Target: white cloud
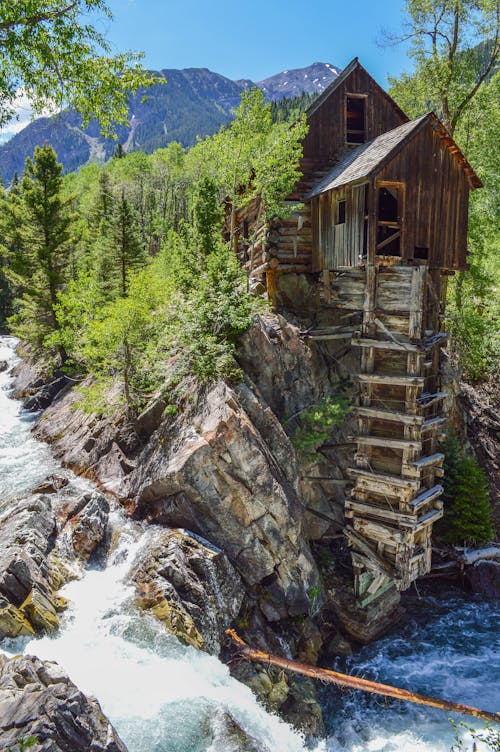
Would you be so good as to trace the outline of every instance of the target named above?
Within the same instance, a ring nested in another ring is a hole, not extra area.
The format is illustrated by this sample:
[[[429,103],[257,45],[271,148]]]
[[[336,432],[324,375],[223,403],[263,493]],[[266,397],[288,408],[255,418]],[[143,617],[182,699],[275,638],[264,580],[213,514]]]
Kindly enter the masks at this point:
[[[57,111],[55,108],[46,108],[41,114],[34,114],[25,92],[21,88],[17,94],[16,100],[14,104],[15,115],[6,123],[0,129],[0,142],[4,141],[18,133],[37,117],[53,114]]]

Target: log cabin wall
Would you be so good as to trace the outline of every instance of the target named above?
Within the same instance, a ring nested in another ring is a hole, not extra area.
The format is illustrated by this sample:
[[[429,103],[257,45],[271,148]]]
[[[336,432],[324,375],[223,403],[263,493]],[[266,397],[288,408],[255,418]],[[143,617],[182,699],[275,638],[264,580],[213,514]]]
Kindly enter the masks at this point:
[[[375,176],[375,188],[382,181],[397,181],[404,185],[404,209],[401,259],[426,263],[432,268],[447,270],[466,269],[466,264],[469,182],[462,168],[450,152],[434,129],[428,126],[420,130]]]

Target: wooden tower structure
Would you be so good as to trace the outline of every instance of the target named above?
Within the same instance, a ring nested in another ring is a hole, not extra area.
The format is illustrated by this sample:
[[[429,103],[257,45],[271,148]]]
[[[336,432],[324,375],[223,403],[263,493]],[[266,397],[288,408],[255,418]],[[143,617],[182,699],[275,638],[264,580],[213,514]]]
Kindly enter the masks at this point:
[[[310,107],[301,169],[303,176],[290,200],[300,200],[303,208],[285,221],[253,229],[258,238],[249,272],[266,280],[269,296],[274,296],[286,274],[306,274],[318,290],[331,321],[310,336],[318,340],[346,339],[359,354],[357,380],[356,433],[351,437],[355,450],[348,474],[354,486],[345,501],[345,534],[351,550],[359,605],[366,605],[394,584],[402,591],[430,569],[432,525],[442,516],[441,487],[443,456],[439,449],[446,419],[442,412],[444,394],[440,389],[440,348],[447,337],[442,331],[447,275],[466,268],[468,191],[481,186],[480,180],[436,116],[432,112],[411,122],[355,59]],[[258,212],[254,205],[238,217],[239,226],[249,229]],[[244,241],[238,251],[243,264],[249,267]]]

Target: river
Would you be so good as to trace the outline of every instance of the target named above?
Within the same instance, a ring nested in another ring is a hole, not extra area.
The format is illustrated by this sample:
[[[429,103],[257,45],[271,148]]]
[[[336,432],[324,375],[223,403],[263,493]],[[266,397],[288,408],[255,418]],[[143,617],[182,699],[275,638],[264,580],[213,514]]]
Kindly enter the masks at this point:
[[[131,752],[237,752],[233,741],[225,741],[224,716],[229,713],[261,748],[274,752],[301,752],[307,748],[302,736],[274,715],[267,713],[256,701],[250,690],[230,676],[227,667],[214,657],[180,644],[158,621],[134,608],[131,588],[123,582],[135,554],[140,548],[144,531],[139,525],[127,521],[117,508],[111,513],[111,523],[119,533],[119,540],[104,568],[87,571],[82,578],[65,586],[62,593],[71,603],[55,636],[2,641],[0,649],[9,654],[24,652],[60,663],[81,690],[96,697]],[[407,620],[389,635],[339,663],[335,667],[369,678],[493,710],[500,708],[498,639],[499,607],[455,593],[443,598],[423,598],[414,605]],[[446,752],[453,744],[454,732],[444,713],[414,706],[385,706],[383,702],[330,688],[321,690],[330,738],[311,747],[318,752]],[[61,472],[48,447],[34,440],[30,432],[34,418],[9,396],[10,380],[6,372],[0,375],[0,502],[27,493],[51,472]],[[15,338],[0,337],[0,359],[15,363]],[[77,492],[90,484],[64,471]]]

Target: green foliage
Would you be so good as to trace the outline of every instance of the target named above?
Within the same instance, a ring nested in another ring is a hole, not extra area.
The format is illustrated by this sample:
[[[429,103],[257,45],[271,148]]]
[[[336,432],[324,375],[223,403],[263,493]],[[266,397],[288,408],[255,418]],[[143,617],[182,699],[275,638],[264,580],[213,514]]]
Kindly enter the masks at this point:
[[[59,328],[56,315],[57,296],[72,266],[70,228],[72,220],[70,205],[72,200],[63,198],[61,168],[54,151],[50,146],[36,148],[33,160],[28,158],[20,187],[3,197],[4,219],[1,228],[4,251],[8,260],[8,276],[13,284],[22,290],[22,297],[18,300],[16,313],[10,320],[12,331],[27,341],[39,351],[44,347],[46,338]],[[63,361],[65,357],[63,348],[59,348],[59,355]]]
[[[407,33],[402,39],[411,41],[410,56],[416,61],[416,69],[413,75],[404,74],[400,79],[390,79],[396,99],[411,112],[416,108],[420,110],[436,109],[451,135],[489,75],[493,72],[500,53],[500,18],[497,4],[488,0],[458,0],[451,2],[444,0],[406,0],[406,21]],[[391,42],[398,42],[403,40],[389,37]]]
[[[23,752],[31,747],[39,741],[35,736],[31,736],[26,739],[19,739],[17,742],[18,748],[18,752]],[[10,749],[6,752],[16,752]]]
[[[455,742],[451,749],[451,752],[467,752],[468,749],[466,745],[470,741],[471,745],[470,750],[474,752],[479,748],[484,749],[491,750],[491,752],[499,752],[500,748],[500,730],[487,723],[485,724],[484,728],[475,728],[462,721],[456,722],[450,718],[448,719],[454,728],[455,734]]]
[[[218,378],[237,380],[242,377],[234,357],[237,339],[250,325],[252,313],[262,305],[247,292],[247,279],[229,245],[222,242],[223,211],[221,203],[229,188],[241,203],[259,196],[264,210],[274,214],[284,208],[284,198],[296,179],[300,153],[299,128],[271,124],[270,111],[259,93],[245,93],[233,124],[213,138],[207,139],[186,153],[179,144],[172,144],[150,156],[142,153],[118,154],[102,169],[93,164],[62,180],[59,166],[55,174],[50,229],[55,241],[38,246],[25,240],[33,225],[27,214],[28,199],[34,192],[31,161],[22,182],[21,196],[14,189],[3,200],[10,206],[10,223],[4,224],[10,276],[16,279],[16,313],[12,321],[16,332],[47,352],[59,352],[66,371],[76,378],[93,377],[83,391],[82,403],[88,411],[102,413],[124,407],[130,415],[137,413],[154,394],[162,393],[175,410],[188,382],[208,383]],[[40,296],[34,298],[32,278],[45,280],[51,325],[34,331],[47,318]],[[42,275],[48,248],[53,261],[47,279]],[[17,251],[19,227],[21,235],[21,253]],[[76,212],[68,212],[74,200]]]
[[[483,181],[483,188],[472,192],[470,198],[468,243],[470,271],[458,273],[450,282],[448,289],[447,327],[450,331],[453,349],[465,377],[472,381],[491,378],[497,373],[500,354],[500,303],[498,292],[500,281],[500,155],[496,147],[500,109],[500,73],[497,69],[498,48],[497,21],[492,16],[494,4],[484,1],[447,4],[439,0],[415,0],[408,3],[417,66],[414,72],[392,80],[390,93],[410,116],[415,117],[432,108],[441,116]],[[430,31],[436,26],[439,30],[435,43],[421,31],[427,26]],[[441,32],[451,39],[457,34],[457,43],[450,58],[446,38]],[[455,12],[459,12],[457,27],[454,22]],[[474,45],[481,38],[483,43]]]
[[[85,126],[93,116],[100,121],[103,132],[109,135],[114,129],[115,123],[126,123],[128,110],[128,92],[160,80],[141,68],[139,61],[141,56],[131,51],[110,56],[110,45],[85,16],[99,14],[108,19],[112,18],[108,4],[103,0],[78,0],[69,3],[64,0],[0,0],[0,124],[12,117],[18,88],[22,87],[37,113],[48,106],[54,109],[72,106],[82,115]]]
[[[280,100],[271,102],[271,118],[274,123],[292,122],[305,112],[318,96],[317,92],[302,92],[301,94],[290,98],[287,97]]]
[[[479,545],[492,539],[494,534],[488,484],[484,473],[473,455],[461,450],[457,437],[453,433],[449,433],[446,440],[443,484],[444,518],[439,524],[438,531],[446,541],[451,543]]]
[[[319,403],[304,410],[297,416],[298,424],[291,442],[300,454],[312,460],[317,459],[316,451],[330,436],[333,427],[342,424],[351,409],[348,398],[342,393],[324,397]]]

